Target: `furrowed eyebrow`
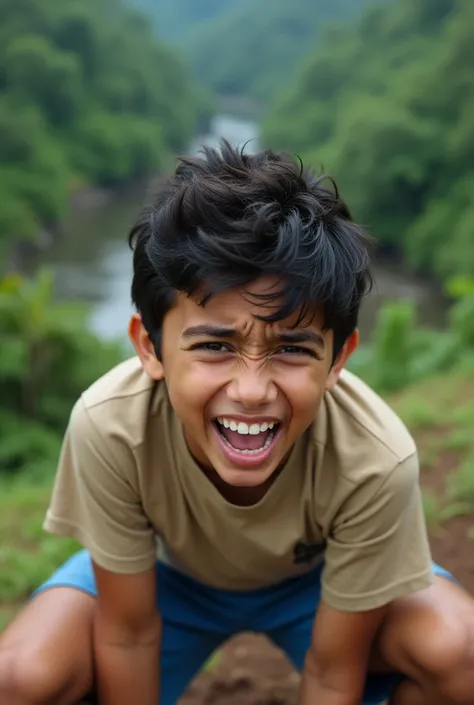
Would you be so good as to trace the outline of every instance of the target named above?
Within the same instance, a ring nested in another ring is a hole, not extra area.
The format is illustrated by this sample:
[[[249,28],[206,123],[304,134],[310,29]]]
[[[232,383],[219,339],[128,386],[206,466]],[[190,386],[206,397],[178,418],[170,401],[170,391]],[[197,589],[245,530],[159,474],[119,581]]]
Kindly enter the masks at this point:
[[[188,328],[183,332],[183,337],[200,337],[231,338],[236,336],[237,332],[235,329],[208,325],[199,325]]]
[[[278,337],[280,341],[288,344],[309,343],[315,344],[324,349],[325,345],[323,337],[314,331],[306,330],[308,331],[290,331],[280,334]]]
[[[232,328],[222,327],[203,324],[187,328],[182,334],[184,338],[199,337],[225,338],[226,339],[238,337],[238,332]],[[287,331],[276,336],[277,341],[290,345],[302,343],[312,343],[323,349],[326,347],[322,336],[314,331],[308,330],[303,331]]]

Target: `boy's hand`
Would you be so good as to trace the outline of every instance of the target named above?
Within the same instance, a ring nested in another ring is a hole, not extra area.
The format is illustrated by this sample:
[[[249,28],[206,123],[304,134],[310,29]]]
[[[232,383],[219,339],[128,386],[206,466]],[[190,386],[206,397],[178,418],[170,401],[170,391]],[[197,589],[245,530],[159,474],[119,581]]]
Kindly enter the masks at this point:
[[[343,613],[321,603],[316,616],[313,631],[312,643],[305,661],[299,705],[361,705],[373,639],[387,611],[386,607],[359,613]]]
[[[99,597],[94,627],[94,649],[97,673],[99,705],[157,705],[159,698],[159,666],[161,635],[161,620],[156,607],[156,573],[155,569],[136,575],[120,575],[111,573],[94,564]]]

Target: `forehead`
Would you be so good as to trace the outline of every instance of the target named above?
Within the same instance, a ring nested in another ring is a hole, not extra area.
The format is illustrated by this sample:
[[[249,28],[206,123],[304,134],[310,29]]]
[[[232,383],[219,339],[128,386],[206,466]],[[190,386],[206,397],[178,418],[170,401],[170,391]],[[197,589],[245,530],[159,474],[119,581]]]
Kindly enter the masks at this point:
[[[258,316],[267,316],[280,307],[282,302],[278,297],[270,303],[264,300],[259,300],[259,297],[275,293],[283,287],[277,280],[269,278],[261,278],[243,288],[234,288],[220,293],[208,300],[203,307],[199,303],[200,299],[199,295],[194,297],[178,296],[174,310],[175,318],[179,318],[181,328],[204,323],[210,323],[231,326],[235,329],[244,331],[250,326],[254,327]],[[280,330],[294,328],[298,321],[298,311],[288,317],[270,325],[259,321],[259,327]],[[315,309],[308,318],[300,323],[300,327],[310,327],[321,331],[323,327],[323,318],[321,312]]]

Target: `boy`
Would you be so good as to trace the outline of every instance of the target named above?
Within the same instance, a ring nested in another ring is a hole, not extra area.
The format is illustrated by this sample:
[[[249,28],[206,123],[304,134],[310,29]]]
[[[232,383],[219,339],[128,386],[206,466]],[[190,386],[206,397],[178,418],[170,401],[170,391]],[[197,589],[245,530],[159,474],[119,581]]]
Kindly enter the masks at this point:
[[[49,531],[77,538],[86,550],[74,556],[38,592],[0,640],[0,705],[73,704],[93,690],[101,705],[173,705],[211,652],[230,636],[245,629],[266,633],[303,672],[299,705],[355,705],[389,700],[396,705],[466,705],[474,702],[474,608],[472,600],[445,571],[431,562],[418,485],[418,462],[414,442],[398,418],[366,385],[342,369],[357,345],[357,316],[360,302],[370,285],[368,241],[338,196],[288,158],[267,151],[247,157],[224,142],[221,153],[207,148],[201,158],[185,158],[133,229],[134,265],[132,296],[137,310],[128,329],[137,353],[86,390],[72,412],[45,526]]]

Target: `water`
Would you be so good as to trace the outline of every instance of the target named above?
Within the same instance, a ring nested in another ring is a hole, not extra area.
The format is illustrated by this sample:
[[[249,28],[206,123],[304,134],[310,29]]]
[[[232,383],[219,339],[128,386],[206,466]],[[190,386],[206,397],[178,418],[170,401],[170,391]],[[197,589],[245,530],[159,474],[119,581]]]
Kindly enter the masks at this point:
[[[125,337],[128,320],[132,310],[130,299],[130,288],[132,265],[131,253],[126,242],[128,231],[144,202],[144,189],[140,188],[105,200],[97,199],[81,208],[76,208],[65,223],[63,235],[58,243],[41,255],[41,263],[55,270],[57,295],[64,299],[79,299],[89,302],[91,306],[90,326],[99,335],[106,338]],[[446,304],[439,290],[433,285],[405,272],[400,266],[379,265],[375,272],[376,287],[363,305],[360,320],[361,337],[366,340],[372,330],[381,302],[391,299],[409,299],[417,304],[420,322],[435,326],[443,325]],[[193,153],[203,144],[215,146],[222,137],[235,144],[241,145],[248,143],[246,151],[258,150],[258,129],[255,123],[221,115],[214,118],[210,134],[197,138],[189,148]]]

